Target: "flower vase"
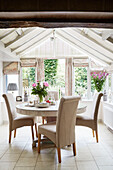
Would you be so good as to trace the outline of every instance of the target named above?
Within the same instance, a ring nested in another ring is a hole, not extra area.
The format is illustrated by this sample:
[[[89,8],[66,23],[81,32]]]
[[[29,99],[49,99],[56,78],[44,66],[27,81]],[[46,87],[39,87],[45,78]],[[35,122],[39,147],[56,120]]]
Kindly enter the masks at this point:
[[[42,103],[43,101],[43,95],[38,95],[39,97],[39,103]]]

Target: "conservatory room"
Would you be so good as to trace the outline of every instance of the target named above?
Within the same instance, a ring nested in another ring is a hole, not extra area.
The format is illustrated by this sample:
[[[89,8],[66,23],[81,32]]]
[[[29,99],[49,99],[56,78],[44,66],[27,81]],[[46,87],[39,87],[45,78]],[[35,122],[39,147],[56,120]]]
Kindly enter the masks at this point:
[[[97,28],[84,28],[80,27],[76,28],[52,28],[48,29],[36,27],[28,27],[24,28],[14,28],[0,29],[0,170],[35,170],[40,169],[55,170],[59,169],[64,170],[78,169],[79,170],[99,170],[113,170],[113,64],[113,29]]]

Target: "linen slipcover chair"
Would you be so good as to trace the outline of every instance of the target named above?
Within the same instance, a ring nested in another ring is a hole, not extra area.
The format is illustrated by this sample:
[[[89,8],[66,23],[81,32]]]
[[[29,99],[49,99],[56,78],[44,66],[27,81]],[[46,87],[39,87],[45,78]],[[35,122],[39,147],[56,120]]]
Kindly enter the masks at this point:
[[[14,98],[12,94],[3,94],[3,99],[4,97],[7,108],[9,120],[9,143],[11,143],[11,136],[13,129],[14,131],[14,137],[16,137],[16,129],[24,126],[31,126],[32,135],[32,139],[34,140],[34,136],[33,125],[35,125],[36,135],[37,136],[38,136],[37,129],[37,124],[36,126],[37,120],[35,117],[20,115],[18,117],[16,110],[15,102]]]
[[[76,120],[76,125],[83,126],[85,126],[91,128],[93,133],[93,138],[94,136],[94,131],[96,135],[96,140],[98,144],[98,130],[97,123],[98,113],[101,97],[104,95],[101,93],[96,93],[94,96],[93,102],[92,105],[91,109],[92,107],[92,113],[91,111],[90,117],[83,113],[84,114],[77,115]]]
[[[47,124],[41,125],[38,128],[38,153],[40,153],[40,146],[41,134],[42,134],[49,138],[56,145],[58,153],[58,158],[60,164],[61,162],[61,154],[60,150],[61,148],[71,144],[73,144],[73,149],[74,157],[76,154],[75,137],[75,131],[76,113],[77,109],[79,100],[80,100],[80,97],[75,97],[70,96],[66,97],[63,97],[61,98],[58,112],[57,122],[52,122]]]
[[[46,100],[50,99],[48,98],[51,97],[51,94],[54,95],[55,102],[56,101],[60,100],[59,99],[59,95],[58,91],[54,91],[56,90],[52,91],[48,91],[48,95],[45,97],[45,101]],[[46,119],[47,123],[51,122],[56,121],[56,117],[42,117],[42,121],[44,125],[44,119]]]

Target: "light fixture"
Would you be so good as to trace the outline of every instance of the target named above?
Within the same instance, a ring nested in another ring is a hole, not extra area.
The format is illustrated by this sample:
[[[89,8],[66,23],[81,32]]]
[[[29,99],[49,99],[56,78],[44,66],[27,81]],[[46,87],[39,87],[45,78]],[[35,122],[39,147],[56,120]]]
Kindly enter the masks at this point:
[[[9,83],[7,89],[8,91],[12,91],[13,92],[18,90],[17,85],[16,83]]]

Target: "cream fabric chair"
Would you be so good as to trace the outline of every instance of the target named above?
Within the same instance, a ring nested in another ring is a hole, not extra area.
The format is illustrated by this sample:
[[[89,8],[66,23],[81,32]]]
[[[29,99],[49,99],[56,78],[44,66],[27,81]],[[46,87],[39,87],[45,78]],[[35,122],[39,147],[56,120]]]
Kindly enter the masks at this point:
[[[97,120],[99,107],[101,98],[103,95],[102,93],[96,93],[94,96],[93,102],[91,107],[92,109],[92,113],[91,111],[90,117],[85,114],[83,114],[77,115],[76,121],[76,125],[83,126],[85,126],[91,128],[93,132],[93,138],[94,136],[94,130],[96,134],[96,140],[98,144],[98,133]]]
[[[31,126],[32,136],[33,141],[34,139],[33,125],[35,125],[36,135],[37,136],[38,136],[37,129],[37,124],[36,126],[37,120],[35,117],[25,116],[21,116],[23,115],[18,116],[16,110],[15,102],[14,98],[12,94],[3,94],[3,99],[4,97],[7,108],[9,120],[9,143],[11,143],[11,136],[13,129],[14,131],[14,137],[16,137],[16,129],[24,126]]]
[[[48,100],[50,96],[51,98],[51,95],[53,95],[56,102],[57,101],[59,100],[59,92],[54,90],[55,91],[48,91],[48,94],[45,98],[45,100]],[[42,117],[42,121],[44,125],[44,118],[47,122],[48,123],[55,121],[56,121],[56,117]]]
[[[64,147],[68,145],[73,144],[73,150],[74,156],[76,155],[75,138],[75,130],[76,114],[78,103],[80,99],[80,97],[74,97],[68,96],[70,97],[62,97],[61,101],[60,102],[58,113],[57,121],[56,123],[52,123],[41,125],[38,128],[38,153],[40,153],[40,144],[41,134],[45,135],[47,137],[52,141],[54,142],[57,148],[58,154],[59,163],[61,163],[61,155],[60,148]]]

